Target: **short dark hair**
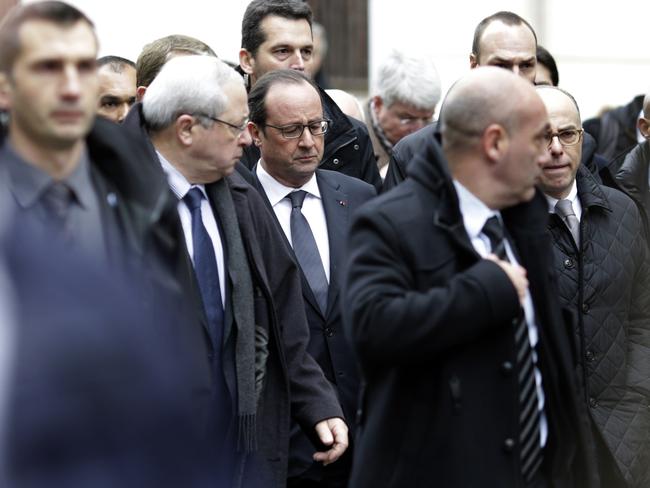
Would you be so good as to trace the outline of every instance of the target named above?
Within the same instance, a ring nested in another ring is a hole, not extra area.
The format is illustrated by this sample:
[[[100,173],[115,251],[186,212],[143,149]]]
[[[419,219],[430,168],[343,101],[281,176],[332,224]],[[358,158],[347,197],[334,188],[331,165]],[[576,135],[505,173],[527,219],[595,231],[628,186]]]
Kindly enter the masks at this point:
[[[218,57],[214,51],[205,43],[195,38],[183,35],[171,35],[158,39],[144,46],[142,51],[138,57],[136,63],[136,84],[138,87],[143,86],[148,87],[168,60],[169,54],[173,52],[183,52],[187,54],[200,55],[209,55],[214,57]]]
[[[97,67],[100,68],[106,65],[109,65],[113,71],[120,73],[122,72],[125,66],[131,67],[135,70],[136,66],[134,62],[128,59],[118,56],[111,55],[107,55],[97,59]]]
[[[277,84],[290,84],[297,85],[305,83],[313,87],[320,98],[320,93],[318,88],[314,81],[299,71],[288,69],[281,69],[265,73],[255,84],[252,88],[249,94],[248,102],[250,114],[249,115],[249,120],[262,128],[266,124],[267,116],[265,99],[271,87]]]
[[[555,61],[553,57],[550,52],[541,45],[537,45],[537,49],[536,54],[538,64],[545,66],[549,71],[551,78],[552,84],[557,87],[559,84],[559,74],[557,66]]]
[[[25,22],[38,20],[51,22],[60,26],[69,27],[81,21],[87,23],[94,33],[94,24],[85,14],[76,8],[64,2],[50,0],[46,1],[18,5],[11,9],[0,24],[0,72],[10,72],[21,50],[19,31]]]
[[[532,25],[524,19],[515,13],[508,11],[500,11],[483,19],[477,26],[474,32],[474,36],[472,46],[472,52],[476,57],[478,61],[480,54],[480,42],[484,32],[491,23],[495,21],[499,21],[509,26],[524,25],[528,27],[534,36],[535,42],[537,45],[537,37]]]
[[[244,14],[242,25],[242,34],[241,47],[254,55],[259,47],[265,40],[265,35],[261,28],[262,21],[269,15],[273,15],[289,19],[299,20],[303,19],[307,21],[311,30],[312,22],[312,10],[308,4],[299,0],[253,0],[248,6]]]

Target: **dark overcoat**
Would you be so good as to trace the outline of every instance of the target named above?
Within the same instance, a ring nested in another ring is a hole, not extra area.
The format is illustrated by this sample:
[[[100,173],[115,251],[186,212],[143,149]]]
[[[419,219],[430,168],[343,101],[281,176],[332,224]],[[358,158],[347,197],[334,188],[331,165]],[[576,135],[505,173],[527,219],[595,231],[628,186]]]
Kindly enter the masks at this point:
[[[493,262],[479,258],[465,230],[456,194],[439,145],[431,138],[411,163],[408,178],[396,188],[366,204],[353,220],[349,242],[349,264],[344,303],[346,326],[358,352],[366,382],[351,487],[426,487],[521,486],[518,446],[518,409],[515,349],[512,328],[520,310],[518,295],[506,274]],[[542,468],[555,487],[591,486],[585,480],[590,446],[583,403],[578,400],[579,389],[568,329],[563,320],[551,282],[550,242],[545,231],[547,204],[539,192],[532,201],[501,212],[528,276],[540,338],[537,345],[550,431]]]

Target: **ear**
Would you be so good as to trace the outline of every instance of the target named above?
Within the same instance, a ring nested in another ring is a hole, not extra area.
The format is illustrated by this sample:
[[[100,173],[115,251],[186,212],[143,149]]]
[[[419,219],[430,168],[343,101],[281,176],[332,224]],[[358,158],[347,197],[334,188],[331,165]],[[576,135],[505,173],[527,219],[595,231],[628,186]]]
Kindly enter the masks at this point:
[[[637,126],[643,137],[647,139],[650,138],[650,124],[649,120],[643,117],[640,117],[637,122]]]
[[[499,162],[507,151],[508,150],[509,142],[508,134],[502,126],[498,124],[492,124],[487,127],[483,133],[481,141],[484,153],[491,162]]]
[[[253,55],[246,49],[242,48],[239,53],[239,62],[240,66],[245,73],[249,75],[249,76],[253,74],[255,66],[255,60]]]
[[[195,118],[188,114],[183,114],[177,118],[174,124],[177,139],[181,145],[187,147],[191,146],[194,140],[194,133],[193,129],[196,124]]]
[[[470,65],[470,69],[473,69],[479,66],[478,58],[476,54],[474,53],[470,53],[469,57]]]
[[[11,84],[8,77],[6,73],[0,73],[0,109],[9,110],[11,107]]]
[[[147,87],[145,86],[138,86],[136,90],[136,101],[140,102],[142,101],[144,96],[147,89]]]
[[[377,95],[373,97],[373,102],[376,114],[382,109],[383,105],[383,99],[378,95]]]
[[[251,135],[251,136],[253,143],[256,147],[260,147],[262,143],[262,138],[263,134],[261,128],[260,128],[254,123],[249,121],[248,125],[248,129]]]

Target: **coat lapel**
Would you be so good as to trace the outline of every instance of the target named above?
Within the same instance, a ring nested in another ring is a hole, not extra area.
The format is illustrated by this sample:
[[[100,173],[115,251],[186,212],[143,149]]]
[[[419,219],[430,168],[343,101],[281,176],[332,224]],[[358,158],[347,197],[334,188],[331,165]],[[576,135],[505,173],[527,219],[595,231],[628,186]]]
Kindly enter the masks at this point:
[[[341,190],[338,184],[328,177],[327,173],[317,170],[316,174],[327,224],[330,261],[330,282],[326,317],[330,316],[335,308],[339,293],[339,282],[337,278],[342,264],[346,236],[349,220],[349,204],[348,195]]]

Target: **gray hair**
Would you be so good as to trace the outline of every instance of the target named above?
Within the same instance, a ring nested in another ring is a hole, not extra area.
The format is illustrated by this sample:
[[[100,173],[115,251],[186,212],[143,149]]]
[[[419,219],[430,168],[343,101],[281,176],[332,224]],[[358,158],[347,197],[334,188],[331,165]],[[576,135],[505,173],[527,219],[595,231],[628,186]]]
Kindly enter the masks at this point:
[[[173,124],[180,115],[185,114],[203,115],[201,123],[206,126],[212,125],[212,121],[205,116],[217,117],[227,109],[228,99],[224,92],[224,86],[233,83],[244,86],[243,78],[228,65],[216,58],[209,56],[191,55],[173,58],[164,65],[161,71],[148,88],[143,99],[143,115],[148,128],[154,131],[159,131]]]
[[[381,65],[378,72],[377,92],[387,107],[396,102],[400,102],[411,105],[420,110],[433,110],[440,100],[441,96],[441,82],[437,71],[433,63],[430,59],[422,57],[410,57],[398,51],[393,51]]]

